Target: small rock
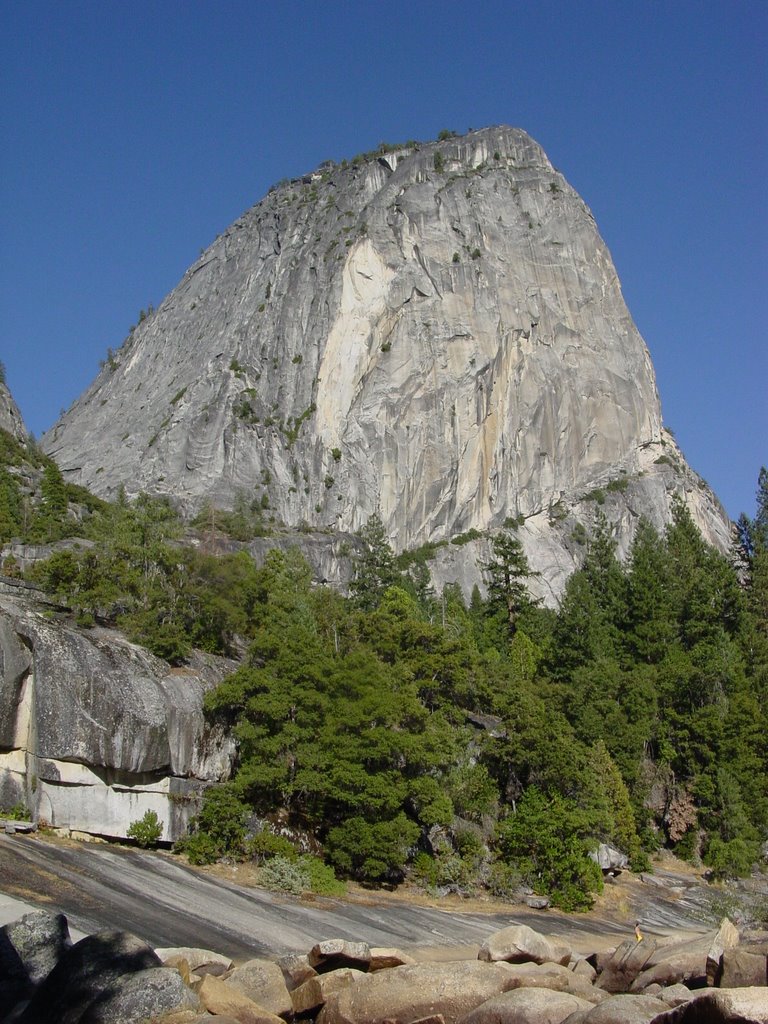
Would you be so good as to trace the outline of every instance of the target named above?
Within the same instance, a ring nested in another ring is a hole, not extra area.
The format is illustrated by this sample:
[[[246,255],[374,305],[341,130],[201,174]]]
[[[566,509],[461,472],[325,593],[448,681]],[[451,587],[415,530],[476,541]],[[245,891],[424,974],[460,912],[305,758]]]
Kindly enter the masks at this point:
[[[370,948],[367,943],[357,942],[350,942],[340,939],[333,939],[320,942],[311,949],[308,955],[309,963],[319,974],[342,967],[352,967],[366,972],[370,963],[371,955]]]
[[[217,963],[222,965],[225,970],[232,968],[233,962],[230,958],[210,950],[194,947],[169,947],[167,948],[156,948],[155,952],[162,962],[166,962],[170,957],[183,957],[188,963],[191,971],[196,972],[200,966]]]
[[[289,954],[276,961],[282,972],[289,992],[300,986],[311,978],[317,976],[317,972],[309,963],[307,955],[299,954]]]
[[[370,952],[371,957],[368,969],[372,972],[408,964],[412,964],[416,962],[414,958],[394,947],[371,947]]]

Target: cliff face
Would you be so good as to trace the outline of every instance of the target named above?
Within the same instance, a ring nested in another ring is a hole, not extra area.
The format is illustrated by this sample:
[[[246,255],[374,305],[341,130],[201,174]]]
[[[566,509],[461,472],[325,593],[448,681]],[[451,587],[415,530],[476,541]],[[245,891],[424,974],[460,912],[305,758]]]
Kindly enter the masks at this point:
[[[596,487],[632,480],[636,506],[651,506],[652,519],[667,520],[671,490],[685,491],[708,540],[727,543],[727,521],[709,494],[703,496],[663,429],[651,360],[624,303],[615,269],[588,209],[535,142],[522,131],[501,127],[334,166],[280,186],[225,231],[188,271],[179,285],[109,359],[97,380],[42,440],[68,478],[110,497],[119,487],[171,494],[188,509],[207,499],[229,506],[240,497],[267,502],[282,522],[354,531],[378,510],[397,549],[499,527],[510,517],[526,517],[525,542],[536,568],[554,544],[559,580],[569,563],[551,509],[571,511]],[[679,461],[677,476],[666,471]]]
[[[0,428],[6,431],[23,444],[28,438],[28,434],[20,412],[4,380],[0,376]]]
[[[232,662],[198,654],[185,670],[175,670],[111,630],[80,631],[42,614],[35,601],[41,596],[25,584],[0,581],[0,806],[9,807],[18,802],[53,825],[110,836],[125,836],[129,824],[154,809],[163,824],[163,839],[172,840],[182,835],[204,784],[228,776],[234,749],[233,741],[205,724],[202,708],[203,694],[233,669]]]

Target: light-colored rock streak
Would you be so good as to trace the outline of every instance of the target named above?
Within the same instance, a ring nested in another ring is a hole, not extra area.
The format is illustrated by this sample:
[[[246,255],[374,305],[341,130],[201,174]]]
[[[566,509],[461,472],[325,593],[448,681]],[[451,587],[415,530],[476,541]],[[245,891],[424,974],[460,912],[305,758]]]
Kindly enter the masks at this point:
[[[316,401],[315,426],[316,432],[326,445],[335,446],[339,443],[354,400],[380,349],[380,321],[386,309],[389,284],[395,272],[387,266],[368,238],[355,245],[344,267],[339,313],[329,332],[318,371],[319,382]]]

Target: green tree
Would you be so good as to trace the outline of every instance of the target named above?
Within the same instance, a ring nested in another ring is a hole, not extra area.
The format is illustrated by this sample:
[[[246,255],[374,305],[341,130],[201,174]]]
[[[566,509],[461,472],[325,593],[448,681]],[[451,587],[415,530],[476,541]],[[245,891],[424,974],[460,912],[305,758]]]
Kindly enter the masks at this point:
[[[493,537],[491,541],[493,556],[488,562],[481,563],[480,567],[485,577],[488,594],[488,607],[491,613],[501,609],[504,614],[510,638],[514,636],[520,618],[524,611],[536,603],[530,596],[527,583],[536,575],[530,568],[520,540],[510,532],[504,531]]]
[[[387,539],[382,520],[378,513],[374,513],[358,535],[363,547],[355,566],[355,575],[350,586],[350,590],[357,604],[365,610],[372,610],[377,606],[387,589],[399,583],[399,574],[396,568],[394,552]]]
[[[575,803],[556,794],[546,794],[534,786],[525,792],[514,813],[499,826],[499,845],[506,863],[517,868],[536,892],[549,896],[553,904],[565,910],[588,910],[594,903],[594,893],[602,892],[602,879],[600,869],[590,857],[589,822]]]

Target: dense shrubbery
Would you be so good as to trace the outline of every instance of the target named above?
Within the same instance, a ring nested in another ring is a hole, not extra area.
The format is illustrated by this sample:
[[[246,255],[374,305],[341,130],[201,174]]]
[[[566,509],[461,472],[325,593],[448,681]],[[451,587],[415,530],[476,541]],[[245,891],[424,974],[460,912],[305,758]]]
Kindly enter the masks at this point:
[[[530,571],[513,528],[495,537],[484,571],[489,595],[466,604],[455,586],[433,595],[426,566],[431,549],[396,560],[376,516],[360,534],[364,549],[349,599],[315,584],[299,552],[273,551],[259,570],[246,554],[212,557],[181,544],[181,526],[168,503],[145,497],[108,506],[80,500],[82,548],[58,552],[35,569],[34,577],[73,608],[82,621],[111,621],[169,661],[182,661],[194,645],[213,652],[249,651],[239,668],[207,699],[207,712],[231,728],[238,740],[238,765],[230,784],[210,789],[191,832],[181,845],[195,864],[227,857],[256,860],[286,884],[305,886],[307,872],[320,872],[319,861],[302,859],[292,842],[250,822],[278,819],[313,842],[340,874],[368,883],[396,882],[410,874],[426,886],[469,892],[483,886],[503,896],[525,883],[566,909],[587,907],[602,882],[589,850],[602,840],[621,847],[637,869],[647,866],[647,853],[662,844],[705,861],[718,877],[747,872],[768,833],[768,474],[762,471],[756,519],[739,521],[741,581],[730,563],[705,544],[681,503],[664,537],[643,521],[624,567],[617,562],[608,524],[602,516],[585,545],[585,565],[570,578],[557,613],[535,605],[527,593]],[[72,496],[49,463],[41,463],[40,507],[32,518],[69,526]],[[0,515],[14,516],[12,490],[0,475]],[[243,530],[259,525],[241,508]]]

